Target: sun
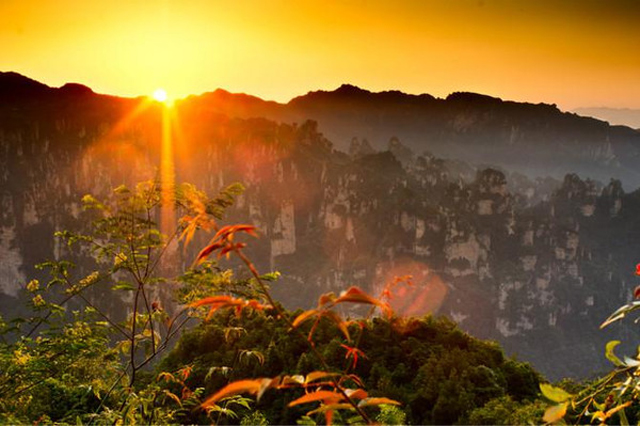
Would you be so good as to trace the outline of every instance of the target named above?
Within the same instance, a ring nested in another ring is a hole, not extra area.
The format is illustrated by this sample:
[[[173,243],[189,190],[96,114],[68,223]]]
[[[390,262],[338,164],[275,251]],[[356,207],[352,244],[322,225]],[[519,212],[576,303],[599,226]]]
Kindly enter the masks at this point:
[[[167,92],[163,89],[159,88],[155,90],[153,94],[153,98],[157,101],[162,102],[166,102],[168,98]]]

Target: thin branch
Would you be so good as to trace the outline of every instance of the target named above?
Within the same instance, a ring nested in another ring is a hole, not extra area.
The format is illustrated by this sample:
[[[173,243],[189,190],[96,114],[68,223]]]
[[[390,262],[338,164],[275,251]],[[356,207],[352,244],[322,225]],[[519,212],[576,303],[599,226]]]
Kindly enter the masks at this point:
[[[117,324],[114,322],[105,314],[97,307],[88,300],[84,295],[80,294],[77,295],[87,304],[87,305],[91,307],[102,317],[113,327],[122,334],[129,340],[131,336]]]
[[[85,286],[81,287],[75,292],[71,293],[57,304],[60,305],[64,305],[71,299],[85,290],[103,281],[107,277],[103,275],[103,277]],[[29,337],[53,314],[53,310],[49,310],[48,314],[40,319],[25,336],[25,339]],[[67,285],[72,286],[67,275],[62,275]]]
[[[97,408],[94,412],[94,416],[88,424],[88,426],[90,426],[93,422],[95,418],[95,416],[100,410],[107,400],[115,388],[116,386],[122,379],[126,374],[126,372],[129,366],[129,364],[127,364],[124,369],[122,373],[120,375],[114,382],[103,398],[101,398],[101,402]]]
[[[140,282],[134,298],[134,305],[132,315],[132,324],[130,340],[131,345],[130,352],[130,363],[132,371],[130,382],[130,386],[132,386],[134,382],[137,369],[135,365],[135,353],[136,347],[135,343],[136,327],[139,297],[142,286]]]
[[[182,322],[172,333],[168,335],[164,340],[158,347],[156,353],[148,357],[136,367],[139,369],[143,367],[151,361],[158,355],[162,353],[168,346],[169,342],[183,327],[192,317],[186,317]]]
[[[148,320],[143,329],[146,328],[147,323],[149,326],[151,331],[151,335],[152,351],[155,355],[156,350],[155,335],[154,325],[152,315],[152,311],[147,298],[145,290],[143,285],[142,290],[142,294],[148,316]]]

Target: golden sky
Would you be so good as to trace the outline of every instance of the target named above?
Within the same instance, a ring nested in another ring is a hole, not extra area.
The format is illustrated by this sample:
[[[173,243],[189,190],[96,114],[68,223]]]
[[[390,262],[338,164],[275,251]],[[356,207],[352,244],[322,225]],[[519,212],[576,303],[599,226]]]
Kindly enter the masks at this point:
[[[211,91],[219,87],[283,102],[314,89],[332,90],[346,82],[374,91],[396,89],[411,93],[429,93],[442,98],[454,91],[474,91],[513,100],[554,103],[565,109],[586,106],[602,106],[640,108],[640,1],[632,0],[342,0],[338,1],[234,0],[0,0],[0,71],[16,71],[55,87],[71,81],[86,84],[98,92],[129,96],[152,93],[159,86],[175,96]]]

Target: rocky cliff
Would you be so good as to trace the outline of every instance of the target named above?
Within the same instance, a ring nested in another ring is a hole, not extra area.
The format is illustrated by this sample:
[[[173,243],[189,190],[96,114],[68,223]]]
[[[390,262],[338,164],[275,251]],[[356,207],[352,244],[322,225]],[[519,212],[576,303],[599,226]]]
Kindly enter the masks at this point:
[[[377,151],[366,141],[354,138],[348,153],[335,149],[316,121],[284,124],[262,118],[243,118],[221,113],[215,103],[207,103],[205,97],[176,104],[175,161],[178,178],[193,183],[210,193],[239,180],[248,188],[228,214],[229,222],[254,222],[264,235],[251,248],[251,255],[263,270],[276,269],[284,275],[273,291],[289,306],[310,306],[321,293],[357,284],[374,293],[395,276],[413,274],[415,285],[394,299],[396,310],[408,314],[434,313],[448,315],[478,337],[497,339],[521,359],[531,361],[550,377],[585,376],[607,366],[601,351],[607,338],[638,337],[628,325],[603,333],[597,327],[608,314],[631,297],[640,230],[640,193],[624,191],[620,181],[612,180],[606,185],[569,173],[561,180],[529,177],[502,169],[443,159],[424,151],[433,147],[426,144],[418,155],[398,137],[390,139],[386,148]],[[79,200],[86,192],[105,196],[113,186],[156,177],[161,137],[161,107],[141,99],[123,99],[94,94],[88,89],[75,84],[56,89],[18,78],[9,85],[12,95],[0,97],[0,286],[3,314],[12,310],[26,280],[37,273],[31,265],[65,253],[52,236],[55,230],[81,226]],[[491,146],[484,133],[470,126],[468,136]],[[191,263],[192,254],[187,253],[182,262]],[[592,121],[580,132],[590,133]]]

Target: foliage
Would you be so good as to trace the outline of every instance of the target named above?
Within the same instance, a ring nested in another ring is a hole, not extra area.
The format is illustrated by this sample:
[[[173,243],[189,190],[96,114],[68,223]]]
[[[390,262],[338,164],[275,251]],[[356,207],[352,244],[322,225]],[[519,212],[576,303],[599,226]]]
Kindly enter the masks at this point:
[[[529,401],[527,400],[518,402],[508,395],[493,399],[482,407],[474,409],[469,416],[469,424],[484,425],[511,425],[538,424],[545,410],[545,402],[539,400]]]
[[[32,279],[24,288],[33,315],[2,322],[0,352],[3,367],[0,371],[0,420],[8,423],[37,422],[167,422],[172,420],[172,411],[162,407],[163,391],[145,371],[168,346],[190,317],[189,312],[183,310],[171,315],[173,305],[170,292],[171,264],[175,259],[178,238],[189,242],[197,229],[211,229],[242,188],[237,185],[231,186],[211,200],[190,184],[176,185],[168,196],[154,181],[139,183],[133,190],[123,186],[114,189],[108,200],[99,200],[90,194],[83,197],[83,217],[91,220],[85,232],[60,231],[55,234],[63,244],[65,254],[81,262],[80,267],[65,258],[44,262],[36,267],[49,273],[49,280],[44,284]],[[177,223],[169,224],[167,235],[160,232],[158,222],[164,208],[177,213],[183,218]],[[121,311],[129,312],[126,317],[118,316]],[[187,274],[182,281],[194,281]]]
[[[568,392],[563,389],[569,386],[556,387],[542,383],[541,390],[546,399],[555,403],[544,412],[543,420],[548,423],[564,422],[573,423],[582,423],[587,422],[605,424],[609,423],[624,424],[638,423],[640,419],[640,405],[637,401],[640,396],[640,348],[634,357],[625,356],[621,358],[614,352],[621,342],[616,339],[605,344],[605,356],[614,366],[613,370],[604,376],[581,387],[574,387]],[[622,306],[615,311],[601,324],[602,329],[632,314],[640,308],[640,302],[636,300]],[[634,290],[634,298],[640,297],[639,287]],[[640,275],[640,263],[636,267],[636,275]]]
[[[469,422],[473,411],[506,396],[519,408],[512,418],[537,422],[543,409],[537,401],[539,376],[529,365],[506,358],[496,344],[477,340],[460,331],[451,321],[443,318],[401,319],[393,317],[363,319],[350,323],[348,327],[350,336],[361,336],[358,349],[367,356],[360,356],[354,368],[352,358],[345,358],[349,351],[344,335],[332,319],[324,318],[315,324],[311,319],[300,326],[306,338],[314,327],[313,340],[331,365],[343,367],[335,373],[342,374],[346,368],[360,381],[371,397],[386,397],[403,403],[396,409],[385,408],[371,416],[379,421],[379,416],[397,414],[398,410],[406,417],[402,423],[421,424],[440,423],[447,414],[450,422]],[[200,386],[212,394],[229,383],[277,376],[305,378],[323,368],[300,337],[292,333],[287,322],[272,308],[260,312],[244,311],[240,317],[231,312],[217,314],[209,321],[185,333],[173,351],[163,360],[161,368],[170,370],[186,364],[193,366],[191,380],[192,386]],[[288,410],[281,409],[304,394],[294,388],[287,393],[273,389],[266,389],[256,406],[272,424],[295,424],[306,412],[303,405],[295,405]],[[264,363],[254,360],[242,362],[239,355],[249,348],[264,354]],[[196,412],[185,422],[200,423],[204,420]],[[299,318],[303,311],[286,313],[289,318]],[[260,383],[250,382],[259,390]],[[211,369],[211,365],[227,367]],[[352,338],[351,346],[358,340]]]
[[[214,423],[218,424],[369,423],[376,421],[387,424],[467,422],[472,419],[491,419],[503,404],[516,404],[522,420],[538,392],[539,376],[527,365],[505,358],[498,345],[474,340],[446,319],[395,317],[388,302],[394,287],[410,278],[404,277],[389,283],[378,299],[353,286],[340,294],[323,294],[314,310],[289,312],[273,299],[268,283],[277,280],[278,273],[262,274],[245,254],[243,236],[257,237],[257,230],[251,225],[219,226],[217,222],[240,188],[232,186],[212,200],[189,184],[177,185],[168,196],[153,182],[145,182],[132,189],[118,186],[108,200],[84,196],[85,215],[92,214],[91,227],[85,232],[60,231],[56,235],[65,243],[66,256],[82,260],[79,268],[67,259],[49,261],[39,266],[51,276],[45,285],[34,279],[24,286],[34,315],[1,323],[0,421],[7,423]],[[194,243],[198,229],[216,232],[192,262],[181,260],[180,244]],[[215,255],[219,259],[235,256],[250,272],[241,279],[209,259]],[[358,319],[344,318],[345,305],[369,306],[369,315]],[[181,218],[168,230],[164,219],[167,208]],[[118,317],[113,303],[123,306],[128,315]],[[185,326],[196,317],[200,325],[185,332]],[[170,352],[172,339],[182,333],[180,341]],[[177,272],[184,263],[191,264],[181,275]]]

